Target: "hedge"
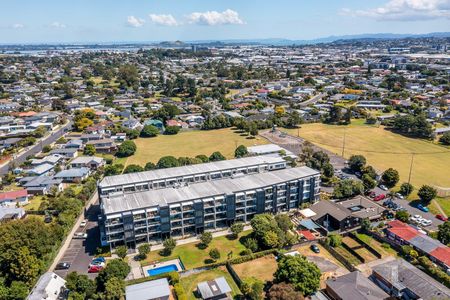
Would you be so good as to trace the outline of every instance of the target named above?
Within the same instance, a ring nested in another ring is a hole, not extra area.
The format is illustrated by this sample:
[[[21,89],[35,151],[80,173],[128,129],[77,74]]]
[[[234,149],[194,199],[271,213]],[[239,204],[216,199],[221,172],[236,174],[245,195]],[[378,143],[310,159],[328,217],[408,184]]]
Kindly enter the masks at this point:
[[[434,278],[438,281],[443,283],[446,287],[450,288],[450,275],[447,274],[439,268],[433,265],[432,261],[428,258],[426,256],[422,256],[418,258],[418,260],[420,264],[430,276]]]
[[[188,299],[184,289],[183,288],[180,283],[176,283],[174,286],[174,290],[178,300],[186,300]]]
[[[175,271],[170,272],[152,276],[146,277],[130,280],[125,283],[128,285],[132,285],[145,282],[163,278],[167,278],[170,284],[174,285],[179,283],[179,273]]]

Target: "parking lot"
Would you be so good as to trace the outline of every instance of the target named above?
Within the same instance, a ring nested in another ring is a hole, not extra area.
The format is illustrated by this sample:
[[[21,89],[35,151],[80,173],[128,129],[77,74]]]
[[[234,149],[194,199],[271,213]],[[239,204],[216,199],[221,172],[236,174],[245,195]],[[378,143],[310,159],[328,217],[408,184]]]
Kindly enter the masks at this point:
[[[70,263],[70,268],[65,270],[56,270],[55,273],[56,273],[64,278],[69,273],[75,271],[80,274],[86,274],[91,278],[95,278],[97,274],[93,273],[88,274],[88,268],[89,264],[94,257],[97,249],[100,245],[100,236],[97,222],[97,218],[99,211],[99,204],[94,204],[85,215],[88,221],[85,227],[80,227],[76,232],[83,232],[87,233],[87,239],[72,239],[68,248],[64,253],[63,257],[60,259],[59,263]]]

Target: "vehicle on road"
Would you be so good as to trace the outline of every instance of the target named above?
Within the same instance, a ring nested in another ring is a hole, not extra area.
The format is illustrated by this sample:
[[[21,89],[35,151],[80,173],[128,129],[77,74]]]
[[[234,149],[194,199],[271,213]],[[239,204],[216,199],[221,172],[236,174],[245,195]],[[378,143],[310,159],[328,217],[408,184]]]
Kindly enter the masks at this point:
[[[376,201],[380,201],[386,198],[386,195],[385,194],[382,194],[378,195],[372,200]]]
[[[433,223],[432,222],[431,220],[424,219],[420,221],[419,224],[423,226],[429,226]]]
[[[424,212],[429,212],[429,211],[428,207],[421,205],[423,204],[418,204],[417,207],[418,209]]]
[[[70,263],[64,262],[60,262],[62,263],[58,263],[55,268],[55,270],[62,270],[69,269],[71,265]]]
[[[87,224],[87,220],[86,219],[84,220],[80,223],[80,227],[85,227]]]
[[[82,232],[78,232],[74,234],[73,238],[76,239],[85,239],[87,238],[87,234]]]
[[[399,199],[404,199],[404,196],[403,195],[399,193],[395,193],[395,197]]]
[[[100,272],[103,268],[102,266],[94,265],[93,265],[89,267],[88,272],[89,273],[96,273]]]
[[[310,246],[311,250],[315,253],[320,253],[320,248],[315,244],[314,244]]]
[[[440,220],[446,222],[444,221],[448,221],[448,218],[447,218],[440,214],[437,214],[435,217]]]
[[[89,267],[96,266],[106,267],[105,266],[105,262],[96,261],[92,261],[89,265]]]
[[[101,256],[94,258],[92,261],[92,262],[97,261],[102,262],[106,262],[106,259],[102,256]]]
[[[376,197],[376,193],[373,191],[369,193],[368,196],[373,199],[374,198]]]
[[[388,191],[388,188],[384,185],[379,185],[379,188],[383,190],[384,191]]]
[[[423,217],[420,215],[414,215],[410,217],[410,221],[415,222],[413,223],[417,223],[421,221],[422,219],[423,221]]]

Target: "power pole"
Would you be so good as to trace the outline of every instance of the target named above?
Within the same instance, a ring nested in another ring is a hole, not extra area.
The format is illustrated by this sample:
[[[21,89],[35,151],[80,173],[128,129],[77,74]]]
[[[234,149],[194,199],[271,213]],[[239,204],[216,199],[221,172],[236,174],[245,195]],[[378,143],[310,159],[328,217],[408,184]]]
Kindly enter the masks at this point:
[[[409,173],[408,184],[410,184],[412,172],[413,165],[414,159],[414,155],[416,154],[412,153],[410,166]]]
[[[345,150],[346,136],[346,128],[344,128],[343,142],[342,147],[342,152],[341,156],[344,157]]]

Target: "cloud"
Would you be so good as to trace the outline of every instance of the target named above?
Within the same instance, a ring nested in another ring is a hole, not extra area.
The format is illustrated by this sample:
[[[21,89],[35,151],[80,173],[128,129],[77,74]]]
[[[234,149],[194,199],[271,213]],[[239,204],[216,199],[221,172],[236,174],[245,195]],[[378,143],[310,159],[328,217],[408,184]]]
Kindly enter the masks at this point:
[[[11,26],[13,29],[21,29],[25,27],[23,24],[19,23],[16,23]]]
[[[163,26],[178,26],[179,24],[175,18],[170,14],[158,14],[160,15],[154,14],[150,14],[149,16],[152,22],[155,24]]]
[[[228,9],[222,12],[213,11],[201,12],[195,12],[191,14],[187,17],[190,24],[206,25],[210,26],[221,25],[231,25],[229,24],[237,25],[241,25],[245,23],[239,16],[238,12]]]
[[[341,14],[361,17],[371,17],[379,20],[398,21],[415,21],[442,18],[450,19],[450,0],[389,0],[386,4],[380,7],[366,10],[353,10],[346,8],[341,10]]]
[[[54,22],[49,25],[49,26],[53,28],[61,29],[66,28],[66,25],[57,21]]]
[[[127,24],[132,27],[140,27],[144,25],[145,21],[144,19],[138,18],[134,16],[128,16],[127,19]]]

